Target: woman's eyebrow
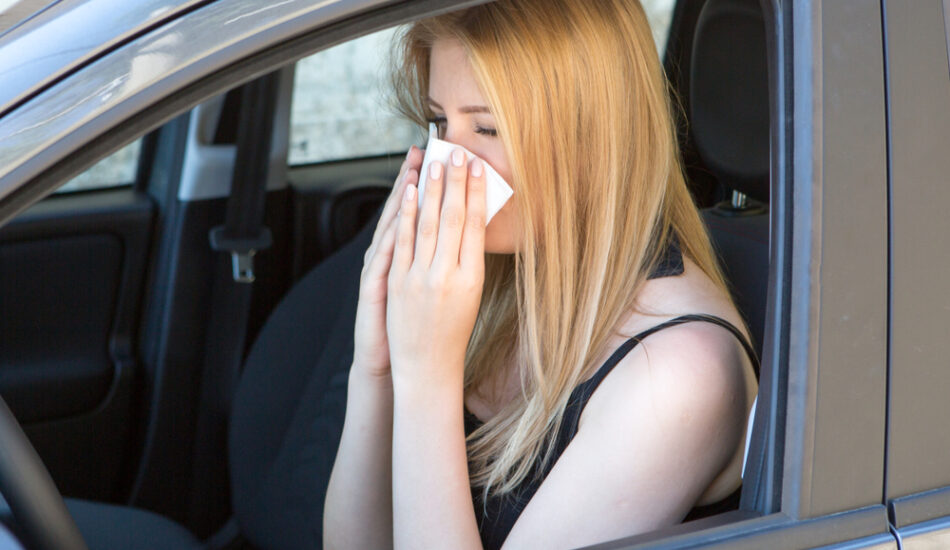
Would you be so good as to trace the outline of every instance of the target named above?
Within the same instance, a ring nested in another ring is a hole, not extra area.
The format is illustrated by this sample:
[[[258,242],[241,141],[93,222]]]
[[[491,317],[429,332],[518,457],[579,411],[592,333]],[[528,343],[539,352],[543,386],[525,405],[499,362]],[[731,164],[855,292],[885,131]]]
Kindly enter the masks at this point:
[[[490,114],[489,108],[485,106],[465,106],[458,109],[459,112],[465,114],[482,113],[486,113]],[[429,96],[428,101],[431,106],[437,108],[443,111],[446,110]]]

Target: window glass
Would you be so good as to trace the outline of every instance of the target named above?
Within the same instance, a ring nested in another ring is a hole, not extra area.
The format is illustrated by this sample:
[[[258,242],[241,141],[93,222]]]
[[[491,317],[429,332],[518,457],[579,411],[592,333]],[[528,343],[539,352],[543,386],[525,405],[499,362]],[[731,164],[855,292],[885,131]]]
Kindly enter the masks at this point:
[[[64,193],[113,187],[132,184],[135,179],[142,139],[138,139],[100,161],[59,188],[56,193]]]
[[[661,57],[665,51],[666,41],[668,36],[675,0],[640,0],[648,18],[659,53]]]
[[[297,64],[292,103],[289,161],[291,165],[364,157],[405,151],[413,144],[422,145],[425,137],[419,129],[396,114],[390,105],[388,62],[394,36],[401,28],[397,27],[362,37],[323,51],[302,60]],[[674,0],[642,0],[659,52],[664,51]]]
[[[300,164],[376,155],[407,150],[411,144],[421,144],[422,135],[415,125],[398,116],[390,106],[388,97],[389,81],[384,65],[388,60],[393,37],[398,29],[387,29],[337,46],[304,59],[297,63],[291,114],[290,164]]]

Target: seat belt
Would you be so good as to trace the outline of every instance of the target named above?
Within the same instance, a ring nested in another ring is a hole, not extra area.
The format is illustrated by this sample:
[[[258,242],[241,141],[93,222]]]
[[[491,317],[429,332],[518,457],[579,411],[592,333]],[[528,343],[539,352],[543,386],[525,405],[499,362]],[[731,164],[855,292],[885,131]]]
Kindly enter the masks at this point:
[[[229,252],[231,261],[230,272],[216,278],[210,329],[206,359],[217,358],[212,364],[220,365],[226,377],[218,380],[217,386],[220,396],[216,401],[225,415],[229,413],[231,399],[239,377],[243,356],[252,287],[255,279],[254,258],[257,252],[269,248],[272,243],[271,231],[263,224],[279,74],[271,73],[244,86],[231,191],[227,204],[225,223],[211,230],[209,237],[212,250]]]
[[[263,226],[267,181],[279,74],[273,73],[247,84],[242,90],[241,112],[237,138],[237,148],[230,196],[227,202],[225,224],[211,230],[209,237],[212,250],[230,252],[232,280],[242,289],[255,280],[253,261],[256,252],[269,248],[273,242],[269,228]]]
[[[253,285],[255,280],[254,259],[256,253],[272,246],[272,235],[264,223],[266,193],[279,80],[279,74],[275,72],[244,85],[240,92],[242,97],[232,184],[226,207],[225,223],[210,230],[209,239],[212,250],[229,253],[230,263],[218,259],[212,291],[212,307],[207,333],[196,434],[190,515],[195,526],[216,529],[226,519],[230,507],[229,480],[226,467],[228,418],[243,363]]]

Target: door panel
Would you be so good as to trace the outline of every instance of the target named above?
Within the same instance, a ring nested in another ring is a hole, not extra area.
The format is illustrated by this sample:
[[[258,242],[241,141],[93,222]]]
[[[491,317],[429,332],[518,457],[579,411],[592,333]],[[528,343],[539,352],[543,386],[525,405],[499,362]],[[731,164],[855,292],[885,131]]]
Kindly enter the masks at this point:
[[[0,391],[24,427],[63,493],[68,495],[109,500],[118,499],[129,454],[134,416],[131,408],[137,364],[130,344],[136,328],[154,209],[150,200],[128,188],[51,197],[28,210],[0,230]]]
[[[947,337],[950,324],[950,284],[946,275],[950,269],[950,219],[945,212],[950,196],[950,102],[950,83],[943,8],[941,0],[886,0],[886,16],[890,153],[891,281],[890,382],[889,393],[886,497],[892,499],[950,484],[950,433],[945,426],[950,417],[950,372],[947,368],[950,341]]]
[[[946,336],[950,318],[950,285],[945,274],[950,267],[950,245],[946,238],[950,225],[944,209],[950,197],[946,183],[950,174],[950,52],[947,48],[949,2],[939,0],[886,0],[886,28],[890,150],[891,290],[890,370],[886,493],[893,523],[902,538],[904,549],[946,548],[950,543],[950,436],[944,426],[950,417],[950,372],[946,368],[950,345]]]
[[[782,510],[801,517],[814,517],[841,512],[861,506],[880,505],[884,472],[888,303],[886,127],[881,5],[875,0],[848,2],[793,3],[796,29],[795,45],[796,81],[792,97],[795,104],[794,208],[788,380],[788,417]],[[801,460],[800,467],[789,469],[790,460]],[[812,56],[808,64],[798,60]]]
[[[119,280],[122,257],[121,241],[111,234],[91,234],[3,244],[0,248],[0,303],[4,313],[0,321],[0,345],[4,349],[0,364],[0,384],[6,401],[21,423],[64,417],[91,410],[104,398],[113,377],[113,370],[108,351],[108,338]]]

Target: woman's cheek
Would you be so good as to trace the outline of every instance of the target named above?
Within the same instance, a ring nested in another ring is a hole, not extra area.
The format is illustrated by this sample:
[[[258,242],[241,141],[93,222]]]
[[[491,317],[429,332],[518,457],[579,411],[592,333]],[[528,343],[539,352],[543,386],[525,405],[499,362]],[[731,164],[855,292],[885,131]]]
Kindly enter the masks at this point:
[[[518,243],[519,226],[516,213],[515,202],[518,196],[513,196],[492,219],[486,227],[485,246],[487,253],[512,254],[516,251]],[[509,185],[512,180],[511,170],[508,165],[506,156],[500,142],[496,141],[496,147],[480,151],[484,155],[481,155]]]
[[[499,210],[486,227],[485,242],[485,251],[489,253],[504,254],[512,254],[516,251],[519,228],[517,223],[516,210],[513,197]]]

